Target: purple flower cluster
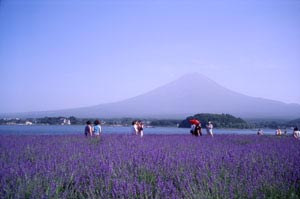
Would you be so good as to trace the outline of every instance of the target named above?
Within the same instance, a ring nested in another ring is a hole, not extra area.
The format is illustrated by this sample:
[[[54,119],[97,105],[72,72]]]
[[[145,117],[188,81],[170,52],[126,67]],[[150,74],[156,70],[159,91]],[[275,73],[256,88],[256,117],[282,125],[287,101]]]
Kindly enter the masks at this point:
[[[218,135],[212,138],[208,136],[198,137],[187,135],[149,135],[142,138],[128,135],[105,135],[98,139],[91,139],[76,135],[58,136],[20,136],[12,135],[8,136],[2,135],[0,139],[0,198],[300,198],[300,142],[290,137],[239,135]]]

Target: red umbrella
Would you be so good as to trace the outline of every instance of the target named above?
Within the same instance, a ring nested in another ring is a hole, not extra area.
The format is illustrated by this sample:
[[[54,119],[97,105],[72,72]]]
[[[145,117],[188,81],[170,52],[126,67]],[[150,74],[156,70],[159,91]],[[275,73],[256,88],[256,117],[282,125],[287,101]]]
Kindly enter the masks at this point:
[[[188,121],[192,124],[196,124],[194,125],[200,124],[199,120],[195,119],[192,119]]]

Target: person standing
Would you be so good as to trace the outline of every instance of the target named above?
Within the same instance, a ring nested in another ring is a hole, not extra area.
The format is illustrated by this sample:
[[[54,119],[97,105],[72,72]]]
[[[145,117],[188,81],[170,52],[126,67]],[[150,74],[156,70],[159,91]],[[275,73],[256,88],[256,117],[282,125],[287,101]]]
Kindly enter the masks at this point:
[[[258,135],[263,135],[263,130],[259,128],[257,134]]]
[[[285,128],[284,131],[284,135],[287,135],[287,128]]]
[[[143,121],[138,121],[138,133],[142,138],[143,136],[143,132],[144,126],[142,122]]]
[[[85,136],[89,136],[87,135],[92,136],[92,131],[93,133],[92,128],[92,126],[90,121],[88,121],[86,122],[85,131],[84,132]]]
[[[137,121],[133,121],[132,124],[132,134],[134,135],[138,135],[138,122]]]
[[[195,131],[196,125],[194,124],[191,125],[190,133],[193,135],[195,135]]]
[[[200,123],[196,125],[195,128],[195,136],[202,136],[201,125],[201,123]]]
[[[294,138],[299,139],[300,141],[300,132],[298,128],[296,126],[293,131],[293,134]]]
[[[212,136],[213,138],[213,131],[212,133],[213,126],[210,120],[206,126],[207,132],[207,134]]]
[[[279,126],[275,132],[275,135],[281,136],[282,135],[281,128],[280,130]]]
[[[94,135],[99,137],[102,132],[102,128],[100,124],[100,122],[98,119],[94,121],[94,130],[93,128]]]

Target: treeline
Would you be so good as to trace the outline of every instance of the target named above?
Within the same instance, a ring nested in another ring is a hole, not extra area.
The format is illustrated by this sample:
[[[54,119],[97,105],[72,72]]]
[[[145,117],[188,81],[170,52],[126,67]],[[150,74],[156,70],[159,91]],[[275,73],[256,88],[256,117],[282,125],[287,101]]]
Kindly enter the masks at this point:
[[[181,121],[182,120],[170,119],[162,119],[160,120],[154,120],[150,122],[150,125],[153,126],[171,126],[176,127],[174,126],[178,127],[178,126]]]
[[[6,118],[0,119],[0,125],[85,125],[87,121],[91,121],[92,122],[96,120],[98,118],[77,118],[73,116],[69,116],[71,117],[54,117],[32,118],[28,118],[24,119],[16,118]],[[100,117],[101,124],[103,125],[114,126],[131,126],[133,121],[140,120],[147,126],[157,126],[170,127],[168,126],[176,127],[181,121],[182,120],[166,119],[155,119],[133,118],[121,118],[101,119]]]
[[[300,127],[300,118],[291,121],[279,120],[253,119],[246,121],[240,118],[235,117],[229,114],[212,114],[203,113],[190,116],[183,120],[173,119],[156,119],[134,118],[120,118],[102,119],[100,118],[102,125],[115,126],[131,126],[133,121],[137,120],[141,120],[146,126],[150,126],[157,127],[155,126],[168,127],[174,127],[189,128],[191,124],[189,122],[190,119],[198,119],[201,123],[204,128],[208,121],[212,121],[214,127],[221,128],[236,128],[240,129],[253,128],[270,128],[274,129],[279,127],[280,128]],[[84,125],[88,120],[92,122],[98,118],[77,118],[73,116],[68,117],[54,117],[32,118],[21,119],[19,118],[6,118],[0,119],[0,125]]]
[[[221,128],[235,128],[239,129],[256,128],[270,128],[274,129],[279,128],[283,128],[300,127],[300,118],[293,120],[289,121],[283,120],[276,119],[278,120],[257,119],[253,119],[249,120],[246,121],[240,118],[235,117],[229,114],[213,114],[204,113],[200,114],[195,114],[197,115],[187,117],[186,119],[180,122],[179,127],[184,128],[188,128],[192,125],[189,122],[190,119],[198,119],[201,123],[203,128],[209,122],[207,121],[212,121],[214,127]]]
[[[11,125],[15,125],[13,124],[20,125],[31,125],[35,124],[37,125],[41,124],[46,125],[63,125],[80,124],[83,122],[82,120],[72,116],[70,117],[52,117],[34,118],[29,118],[23,119],[25,118],[6,118],[0,119],[0,125],[6,125],[4,124]]]
[[[132,122],[138,120],[142,121],[145,125],[149,126],[153,126],[170,127],[177,127],[181,120],[171,119],[154,119],[136,118],[113,118],[111,119],[103,119],[102,121],[107,125],[115,125],[128,126],[132,125]]]
[[[287,128],[296,127],[300,127],[300,118],[297,119],[289,121],[281,120],[274,120],[254,119],[246,121],[248,122],[248,123],[251,127],[262,128],[273,128],[271,129],[280,128]]]
[[[235,128],[242,129],[251,128],[251,127],[247,122],[240,118],[237,118],[229,114],[214,114],[202,113],[200,114],[195,114],[197,115],[187,117],[186,119],[182,121],[179,125],[180,128],[190,128],[191,124],[190,124],[189,120],[194,119],[196,119],[200,121],[203,128],[211,120],[215,128]]]

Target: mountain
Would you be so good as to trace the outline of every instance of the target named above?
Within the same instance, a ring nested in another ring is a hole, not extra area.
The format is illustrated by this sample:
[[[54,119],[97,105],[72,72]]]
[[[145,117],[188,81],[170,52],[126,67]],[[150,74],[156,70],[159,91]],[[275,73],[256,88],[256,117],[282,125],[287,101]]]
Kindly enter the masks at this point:
[[[267,99],[252,97],[235,92],[223,87],[210,79],[197,73],[185,75],[178,79],[144,94],[118,102],[104,104],[88,107],[47,112],[33,112],[29,114],[34,117],[47,116],[63,116],[90,117],[108,118],[131,117],[158,118],[180,118],[199,113],[225,113],[244,118],[288,118],[292,119],[300,117],[300,105],[296,104],[288,104],[277,101]]]

